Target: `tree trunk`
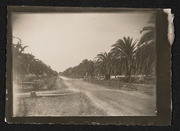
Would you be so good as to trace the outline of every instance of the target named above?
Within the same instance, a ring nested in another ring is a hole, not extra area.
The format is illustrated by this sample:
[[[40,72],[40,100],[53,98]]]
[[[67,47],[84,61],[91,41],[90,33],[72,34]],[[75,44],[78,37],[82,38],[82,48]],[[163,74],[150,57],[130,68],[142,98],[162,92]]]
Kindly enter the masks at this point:
[[[110,78],[110,74],[105,74],[105,80],[109,80]]]
[[[110,70],[106,64],[106,69],[105,80],[109,80],[110,78]]]

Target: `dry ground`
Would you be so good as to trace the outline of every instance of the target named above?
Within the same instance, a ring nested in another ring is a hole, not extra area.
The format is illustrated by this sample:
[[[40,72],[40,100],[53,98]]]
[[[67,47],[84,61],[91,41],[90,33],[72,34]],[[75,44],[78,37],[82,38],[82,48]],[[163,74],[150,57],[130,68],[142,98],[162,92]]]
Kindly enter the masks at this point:
[[[73,79],[62,77],[57,79],[56,88],[51,91],[42,91],[36,92],[38,96],[33,98],[28,94],[22,94],[15,93],[15,97],[18,98],[15,103],[16,110],[14,114],[16,116],[151,116],[155,115],[156,105],[156,99],[155,94],[150,95],[137,91],[133,91],[113,89],[109,89],[99,85],[84,82],[79,79]]]

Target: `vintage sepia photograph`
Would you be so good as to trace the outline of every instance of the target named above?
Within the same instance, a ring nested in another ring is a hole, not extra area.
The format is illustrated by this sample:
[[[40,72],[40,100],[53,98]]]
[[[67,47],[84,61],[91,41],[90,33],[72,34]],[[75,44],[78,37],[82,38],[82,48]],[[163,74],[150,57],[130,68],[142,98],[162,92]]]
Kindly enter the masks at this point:
[[[13,93],[14,97],[13,108],[13,115],[16,116],[103,116],[147,116],[156,115],[156,76],[155,65],[156,61],[155,44],[155,15],[153,12],[127,13],[121,13],[55,13],[14,13],[12,17],[13,51]]]
[[[91,11],[87,12],[79,11],[39,12],[29,12],[25,11],[15,12],[11,12],[11,29],[12,73],[12,117],[81,117],[132,116],[157,116],[157,40],[157,29],[156,10],[123,10],[121,11],[99,11]]]

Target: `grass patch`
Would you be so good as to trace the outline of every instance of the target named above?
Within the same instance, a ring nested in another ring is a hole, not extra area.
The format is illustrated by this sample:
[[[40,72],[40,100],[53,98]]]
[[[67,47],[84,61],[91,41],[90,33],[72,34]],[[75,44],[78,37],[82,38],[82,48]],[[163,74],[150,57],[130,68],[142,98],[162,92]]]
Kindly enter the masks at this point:
[[[95,84],[102,85],[105,87],[114,89],[118,89],[130,91],[137,91],[150,95],[154,95],[156,91],[155,92],[155,87],[157,87],[153,84],[142,84],[132,83],[128,83],[121,81],[113,79],[109,80],[105,80],[91,79],[87,79],[83,81]]]

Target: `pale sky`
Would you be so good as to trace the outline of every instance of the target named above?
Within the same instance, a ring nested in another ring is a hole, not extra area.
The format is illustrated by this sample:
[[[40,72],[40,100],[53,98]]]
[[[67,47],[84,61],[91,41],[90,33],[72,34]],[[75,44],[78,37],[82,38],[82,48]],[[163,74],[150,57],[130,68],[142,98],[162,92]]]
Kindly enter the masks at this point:
[[[58,72],[77,65],[84,59],[94,60],[94,58],[98,53],[106,51],[110,51],[111,47],[116,41],[124,36],[129,36],[134,38],[134,40],[141,37],[140,31],[143,27],[147,25],[147,21],[149,20],[151,13],[140,13],[129,13],[14,13],[12,19],[12,28],[13,36],[21,38],[23,45],[27,45],[28,47],[25,52],[31,53],[37,58],[41,60],[48,65]],[[15,39],[12,41],[17,42]]]

